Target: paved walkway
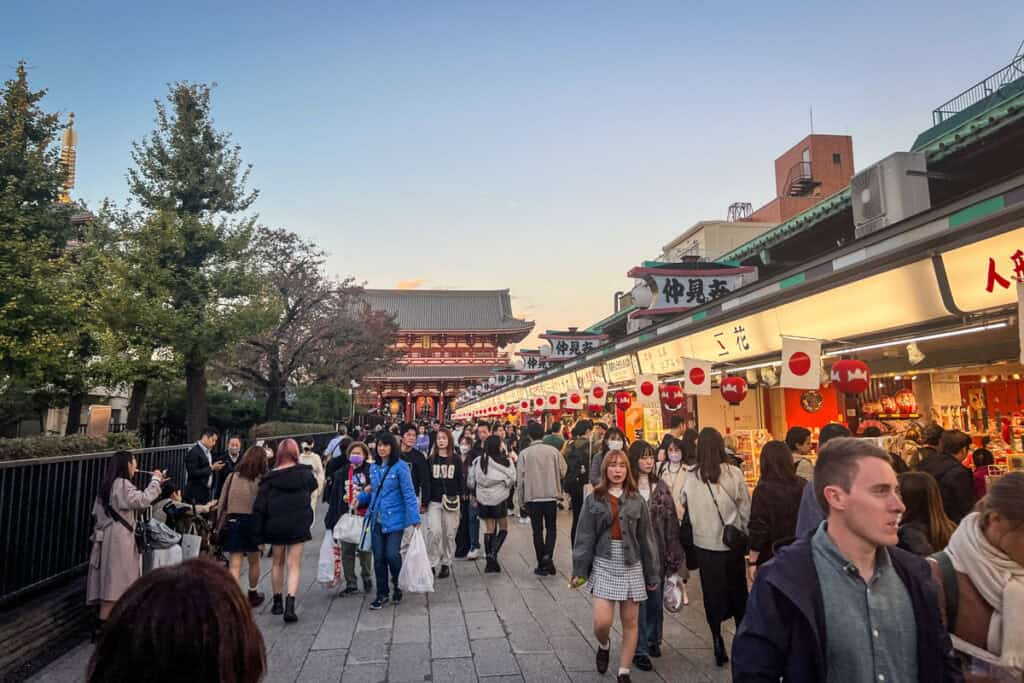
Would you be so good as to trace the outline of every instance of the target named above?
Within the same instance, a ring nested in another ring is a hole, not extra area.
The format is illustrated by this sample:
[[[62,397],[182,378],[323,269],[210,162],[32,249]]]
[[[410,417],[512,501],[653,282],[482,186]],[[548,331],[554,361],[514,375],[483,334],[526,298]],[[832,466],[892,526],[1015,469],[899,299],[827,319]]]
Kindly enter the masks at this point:
[[[436,581],[433,595],[407,595],[400,606],[368,611],[370,597],[337,598],[337,591],[327,591],[314,582],[318,542],[307,544],[303,585],[298,596],[298,622],[289,626],[269,612],[269,598],[255,615],[266,640],[269,682],[397,683],[426,681],[499,683],[614,680],[619,635],[612,636],[612,665],[604,678],[594,671],[595,640],[592,635],[589,593],[567,588],[570,560],[568,512],[559,515],[559,537],[556,554],[559,576],[535,577],[532,572],[534,565],[530,526],[510,523],[510,535],[501,553],[502,574],[483,574],[484,562],[456,561],[452,578]],[[730,672],[715,666],[700,597],[699,581],[695,575],[690,581],[691,604],[676,614],[666,613],[662,658],[654,660],[654,672],[632,671],[635,681],[729,681]],[[39,673],[32,681],[58,682],[82,681],[92,646],[83,643]],[[269,560],[264,560],[261,590],[269,594]],[[731,645],[731,621],[725,626],[727,646]]]

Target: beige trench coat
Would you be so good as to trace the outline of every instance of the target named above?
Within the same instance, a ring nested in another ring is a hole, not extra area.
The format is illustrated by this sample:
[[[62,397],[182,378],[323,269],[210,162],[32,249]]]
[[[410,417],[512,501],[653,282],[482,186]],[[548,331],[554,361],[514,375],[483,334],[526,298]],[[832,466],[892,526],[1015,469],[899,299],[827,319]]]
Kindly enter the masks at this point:
[[[116,602],[132,583],[141,575],[140,556],[135,547],[134,533],[107,515],[98,496],[94,503],[93,512],[96,522],[92,538],[93,542],[88,570],[87,589],[87,604],[94,604],[100,601]],[[120,478],[113,483],[110,499],[111,507],[126,520],[133,529],[136,521],[136,511],[146,509],[159,496],[161,489],[160,482],[154,478],[143,492],[126,479]]]

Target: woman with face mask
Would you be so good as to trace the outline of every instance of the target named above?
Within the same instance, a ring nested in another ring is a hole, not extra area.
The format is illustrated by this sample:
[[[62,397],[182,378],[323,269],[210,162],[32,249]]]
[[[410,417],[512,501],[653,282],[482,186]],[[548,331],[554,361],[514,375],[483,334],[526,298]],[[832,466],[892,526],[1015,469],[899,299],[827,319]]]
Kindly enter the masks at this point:
[[[676,510],[677,518],[682,521],[684,511],[680,496],[688,467],[685,461],[684,453],[687,445],[680,439],[673,439],[667,443],[666,460],[659,464],[657,477],[670,488]],[[697,569],[695,548],[684,546],[684,551],[687,569],[691,571]],[[683,604],[688,606],[689,602],[687,587],[687,579],[684,575],[683,588]]]
[[[606,454],[611,451],[615,450],[625,452],[629,445],[629,441],[626,437],[623,431],[613,426],[606,431],[602,441],[602,446],[599,452],[593,454],[590,466],[590,481],[591,485],[596,487],[600,482],[601,465]]]
[[[460,497],[460,519],[456,537],[455,559],[476,559],[479,553],[479,522],[476,506],[472,505],[467,483],[469,471],[473,463],[473,438],[467,427],[463,432],[459,440],[458,453],[454,456],[460,468],[464,485]]]
[[[354,441],[349,445],[346,457],[336,460],[345,460],[345,464],[336,474],[335,483],[330,492],[328,513],[325,521],[328,530],[332,530],[342,515],[350,512],[364,518],[368,507],[368,503],[359,504],[359,492],[365,492],[369,486],[370,460],[368,447],[364,442]],[[343,572],[347,586],[338,594],[344,597],[359,593],[355,569],[355,560],[358,555],[364,592],[369,593],[374,589],[371,575],[373,560],[372,551],[358,551],[358,544],[341,541],[341,547]]]

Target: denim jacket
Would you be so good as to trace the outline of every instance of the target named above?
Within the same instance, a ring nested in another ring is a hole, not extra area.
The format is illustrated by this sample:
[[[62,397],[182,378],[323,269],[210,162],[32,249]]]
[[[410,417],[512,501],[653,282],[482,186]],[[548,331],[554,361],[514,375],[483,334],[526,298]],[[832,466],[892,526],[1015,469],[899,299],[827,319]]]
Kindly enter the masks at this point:
[[[641,561],[646,585],[660,583],[660,566],[656,545],[654,541],[647,502],[637,493],[619,498],[619,519],[622,536],[622,546],[625,565],[633,565]],[[585,578],[589,577],[595,557],[611,558],[611,507],[608,501],[597,501],[589,494],[583,504],[578,523],[576,539],[573,550],[573,575]]]

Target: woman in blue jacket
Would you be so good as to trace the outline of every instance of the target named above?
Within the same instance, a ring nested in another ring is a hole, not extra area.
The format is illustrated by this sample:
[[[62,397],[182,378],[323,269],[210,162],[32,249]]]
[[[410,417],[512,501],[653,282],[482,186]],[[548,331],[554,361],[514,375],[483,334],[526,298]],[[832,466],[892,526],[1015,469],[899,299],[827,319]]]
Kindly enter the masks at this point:
[[[376,451],[377,461],[371,467],[369,489],[360,495],[360,503],[370,503],[367,515],[371,519],[372,543],[377,589],[376,599],[370,604],[370,609],[379,610],[389,602],[388,589],[389,571],[394,588],[390,601],[398,604],[402,598],[402,593],[398,586],[398,579],[402,563],[400,551],[403,532],[409,526],[420,526],[419,504],[414,490],[410,466],[400,458],[397,441],[392,434],[384,433],[378,438]]]

